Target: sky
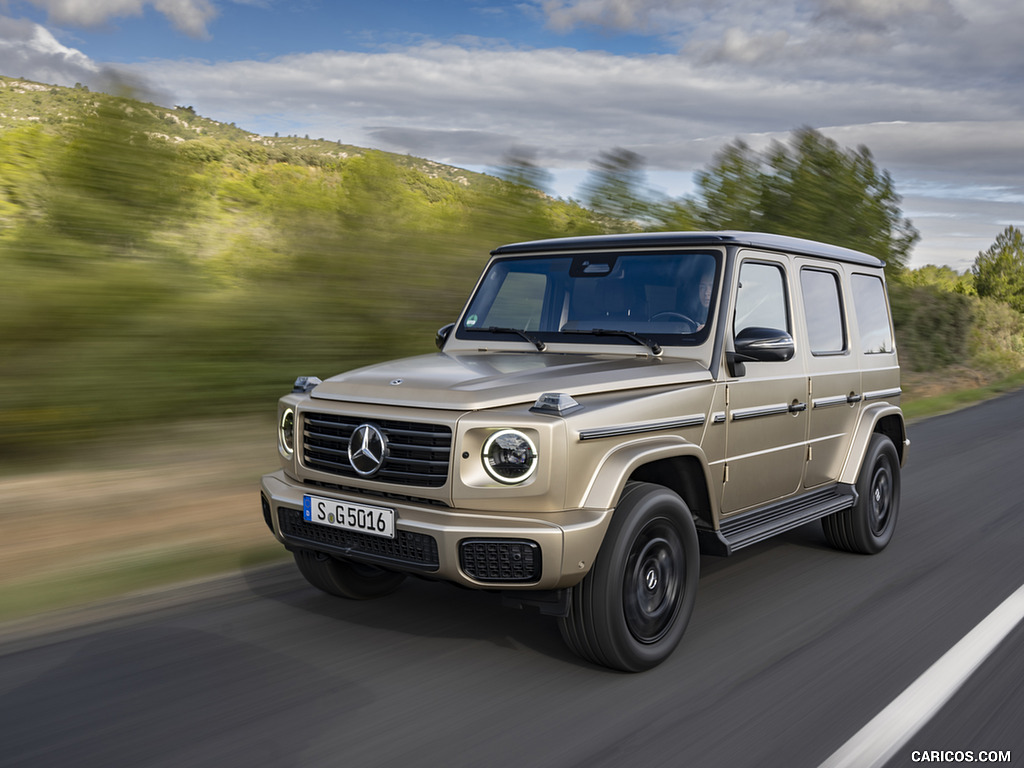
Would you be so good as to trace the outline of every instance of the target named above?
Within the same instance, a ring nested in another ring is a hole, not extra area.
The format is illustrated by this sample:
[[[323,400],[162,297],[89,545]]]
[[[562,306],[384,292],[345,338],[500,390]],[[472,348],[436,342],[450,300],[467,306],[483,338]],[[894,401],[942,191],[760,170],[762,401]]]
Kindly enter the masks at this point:
[[[758,151],[808,125],[848,148],[867,146],[902,196],[902,211],[922,234],[910,265],[943,264],[962,272],[1008,226],[1024,227],[1024,2],[1014,0],[371,0],[0,0],[0,74],[60,85],[82,83],[100,91],[128,84],[143,97],[166,106],[191,106],[201,115],[265,135],[300,135],[409,154],[476,170],[496,170],[514,152],[551,171],[551,194],[579,198],[581,183],[598,154],[620,146],[643,156],[649,185],[672,198],[693,192],[693,178],[725,145],[740,138]]]

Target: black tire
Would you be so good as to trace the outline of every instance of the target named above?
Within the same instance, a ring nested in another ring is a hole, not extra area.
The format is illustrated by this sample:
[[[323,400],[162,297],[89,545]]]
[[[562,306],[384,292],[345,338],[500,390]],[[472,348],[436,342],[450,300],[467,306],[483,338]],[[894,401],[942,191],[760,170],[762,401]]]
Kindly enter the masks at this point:
[[[405,579],[405,575],[366,564],[338,560],[326,554],[309,550],[294,550],[293,555],[300,572],[311,585],[331,595],[359,600],[381,597],[394,592]]]
[[[858,500],[855,506],[822,519],[822,526],[827,542],[836,549],[863,554],[876,554],[887,546],[893,536],[900,506],[901,486],[899,457],[891,440],[885,435],[876,432],[872,436],[856,485]]]
[[[656,666],[671,654],[682,638],[694,606],[699,575],[699,547],[695,526],[687,505],[676,493],[662,486],[644,483],[630,483],[626,488],[613,514],[609,528],[590,572],[572,589],[569,616],[560,619],[560,629],[565,642],[575,653],[594,663],[623,671],[636,672]]]

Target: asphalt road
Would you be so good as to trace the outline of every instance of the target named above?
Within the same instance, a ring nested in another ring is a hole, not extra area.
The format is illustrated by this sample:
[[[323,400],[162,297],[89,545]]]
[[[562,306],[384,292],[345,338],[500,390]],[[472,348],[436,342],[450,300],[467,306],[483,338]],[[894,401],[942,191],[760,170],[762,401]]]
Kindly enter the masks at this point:
[[[411,579],[397,594],[378,601],[355,603],[328,597],[306,586],[290,563],[244,573],[241,577],[127,604],[108,616],[45,632],[0,636],[0,766],[583,766],[818,767],[1024,583],[1024,390],[963,411],[911,425],[911,457],[904,473],[902,515],[891,547],[873,558],[829,550],[816,524],[723,559],[705,557],[695,613],[683,643],[668,663],[639,676],[611,672],[582,663],[564,649],[553,619],[505,609],[491,596]],[[895,754],[888,766],[919,765],[921,751],[943,758],[990,753],[1024,767],[1024,627],[1018,626],[932,719]]]

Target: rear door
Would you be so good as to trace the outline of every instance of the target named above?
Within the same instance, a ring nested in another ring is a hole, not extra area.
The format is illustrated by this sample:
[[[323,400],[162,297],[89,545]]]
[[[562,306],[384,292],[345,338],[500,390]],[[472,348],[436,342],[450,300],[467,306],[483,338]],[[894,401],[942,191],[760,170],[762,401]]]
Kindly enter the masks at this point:
[[[881,274],[854,272],[850,277],[850,281],[853,310],[854,344],[859,350],[859,364],[862,370],[864,403],[868,405],[875,402],[886,401],[898,405],[900,401],[900,373],[894,341],[890,310],[885,287]]]
[[[851,340],[846,284],[841,265],[799,260],[800,297],[809,382],[809,410],[807,464],[804,479],[804,488],[811,488],[835,481],[843,464],[861,408],[862,396],[860,367]]]

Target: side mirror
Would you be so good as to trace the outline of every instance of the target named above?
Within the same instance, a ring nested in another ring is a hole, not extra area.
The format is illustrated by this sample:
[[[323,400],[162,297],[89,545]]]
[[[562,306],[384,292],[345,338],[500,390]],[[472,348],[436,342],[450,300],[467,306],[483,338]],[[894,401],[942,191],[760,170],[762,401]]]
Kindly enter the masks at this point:
[[[456,323],[450,323],[443,326],[437,330],[435,338],[435,344],[439,350],[442,350]]]
[[[792,337],[788,332],[777,329],[758,327],[749,327],[744,329],[734,338],[735,362],[784,362],[789,360],[795,355],[795,343]]]

